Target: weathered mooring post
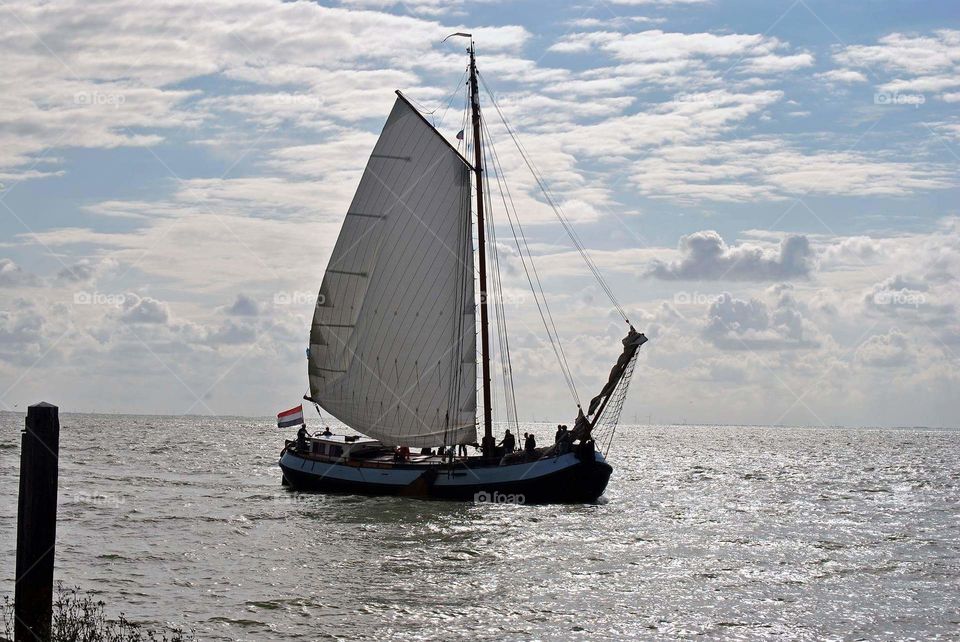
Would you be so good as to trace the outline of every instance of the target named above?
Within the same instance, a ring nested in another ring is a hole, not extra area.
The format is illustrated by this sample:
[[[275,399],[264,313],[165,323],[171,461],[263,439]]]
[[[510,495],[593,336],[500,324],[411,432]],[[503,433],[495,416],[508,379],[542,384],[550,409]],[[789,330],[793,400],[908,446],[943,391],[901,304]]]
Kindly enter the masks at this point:
[[[22,438],[19,488],[15,600],[15,642],[41,640],[49,640],[51,636],[58,476],[59,428],[58,407],[45,402],[29,406]]]

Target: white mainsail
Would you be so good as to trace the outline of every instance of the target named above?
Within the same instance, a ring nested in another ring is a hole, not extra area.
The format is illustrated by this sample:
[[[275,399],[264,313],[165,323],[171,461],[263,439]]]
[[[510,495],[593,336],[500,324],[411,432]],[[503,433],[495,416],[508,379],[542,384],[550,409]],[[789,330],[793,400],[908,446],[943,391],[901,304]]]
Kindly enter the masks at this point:
[[[308,369],[312,399],[357,431],[392,445],[427,446],[476,442],[476,332],[470,204],[470,167],[451,145],[399,94],[365,169],[324,275],[311,329]]]

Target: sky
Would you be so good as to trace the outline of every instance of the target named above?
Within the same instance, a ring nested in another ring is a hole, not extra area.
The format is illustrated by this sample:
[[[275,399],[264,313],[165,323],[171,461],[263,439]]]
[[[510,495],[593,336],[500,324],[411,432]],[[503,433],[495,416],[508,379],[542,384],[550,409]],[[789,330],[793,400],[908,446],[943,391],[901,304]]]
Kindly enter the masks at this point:
[[[634,325],[651,339],[641,350],[622,422],[956,427],[960,411],[960,177],[960,12],[955,3],[683,0],[507,1],[408,0],[139,2],[128,1],[33,3],[3,0],[0,20],[0,410],[19,411],[39,399],[57,403],[64,411],[267,416],[297,404],[307,387],[305,352],[313,306],[328,257],[370,151],[400,88],[453,144],[463,116],[464,42],[441,40],[455,30],[474,33],[481,76]],[[586,269],[484,96],[482,104],[582,402],[599,392],[627,328]],[[493,207],[519,418],[571,422],[577,410],[544,331],[503,211]],[[501,373],[495,372],[496,419],[504,418]]]

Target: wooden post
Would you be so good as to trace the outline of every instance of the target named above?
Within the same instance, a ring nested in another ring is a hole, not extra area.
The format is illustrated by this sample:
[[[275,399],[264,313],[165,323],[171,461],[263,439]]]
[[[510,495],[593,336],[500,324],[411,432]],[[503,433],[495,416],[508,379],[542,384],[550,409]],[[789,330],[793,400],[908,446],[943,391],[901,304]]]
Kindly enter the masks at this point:
[[[15,642],[42,640],[49,640],[51,636],[58,476],[59,430],[58,407],[45,402],[28,407],[25,429],[22,436],[18,512],[17,547],[15,597]]]

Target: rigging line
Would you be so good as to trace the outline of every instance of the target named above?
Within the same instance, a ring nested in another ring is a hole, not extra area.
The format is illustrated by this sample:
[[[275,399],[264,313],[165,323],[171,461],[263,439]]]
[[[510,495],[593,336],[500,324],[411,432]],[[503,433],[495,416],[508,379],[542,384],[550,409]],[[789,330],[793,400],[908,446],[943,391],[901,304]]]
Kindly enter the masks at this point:
[[[505,180],[501,183],[502,167],[492,137],[486,127],[489,144],[496,167],[498,185],[521,261],[537,307],[552,347],[571,395],[579,408],[580,402],[572,372],[566,359],[556,326],[531,252],[525,237],[520,219],[508,185]],[[527,267],[527,262],[524,256],[524,247],[530,260],[530,268]],[[510,208],[507,207],[506,198],[510,200]],[[513,216],[509,215],[511,207],[513,211]],[[530,274],[531,267],[533,271],[533,279]],[[539,302],[543,298],[543,307]],[[540,297],[536,296],[539,288]],[[513,221],[516,217],[516,228]],[[521,248],[521,239],[524,244]],[[537,287],[533,282],[535,278]],[[485,123],[481,115],[482,123]]]
[[[504,177],[503,183],[500,187],[502,199],[505,192],[513,210],[513,215],[516,219],[517,228],[520,232],[519,238],[523,243],[530,261],[540,294],[550,322],[550,327],[545,326],[549,336],[552,327],[553,334],[556,338],[560,354],[558,358],[561,362],[561,370],[565,369],[565,374],[569,375],[570,381],[574,382],[572,372],[566,359],[562,343],[559,339],[559,333],[552,315],[532,253],[527,242],[523,228],[509,186]],[[500,176],[504,176],[501,163],[492,136],[486,127],[490,143],[490,147]],[[514,234],[514,239],[522,259],[523,251],[520,247],[517,235],[511,218],[511,227]],[[536,299],[536,292],[531,282],[531,288]],[[574,396],[579,403],[578,395]],[[498,175],[498,186],[500,179]]]
[[[514,424],[519,433],[519,421],[516,401],[515,384],[512,367],[512,362],[506,316],[502,282],[502,276],[499,272],[499,253],[497,253],[497,261],[499,297],[499,306],[501,318],[505,358],[503,362],[505,392],[509,383],[510,402],[512,406]],[[495,220],[492,207],[493,203],[488,171],[487,180],[488,193],[491,197],[489,201],[491,205],[490,212],[494,242],[496,242]],[[493,164],[488,162],[488,167],[492,168]]]
[[[459,131],[465,132],[464,137],[457,141],[457,149],[459,152],[461,144],[463,145],[463,153],[466,157],[467,149],[467,136],[470,134],[466,134],[468,117],[469,119],[470,101],[469,92],[465,92],[464,104],[461,121],[461,127]]]
[[[511,228],[514,234],[514,238],[519,253],[523,259],[523,250],[518,242],[522,239],[523,245],[530,260],[532,270],[546,311],[546,315],[550,325],[544,319],[544,326],[552,342],[556,341],[555,353],[559,351],[557,357],[564,375],[569,381],[568,385],[572,390],[575,403],[580,404],[572,371],[566,358],[556,325],[531,251],[527,242],[519,216],[509,188],[509,185],[504,178],[501,188],[501,199],[505,191],[513,211],[513,216],[516,220],[517,228],[521,232],[517,237],[517,230],[513,228],[513,219],[510,220]],[[500,175],[504,174],[491,135],[487,132],[491,142],[490,146]],[[536,290],[530,282],[531,289],[536,301]]]
[[[502,282],[497,244],[496,229],[493,213],[492,202],[492,192],[488,170],[485,174],[484,179],[488,196],[487,202],[491,204],[487,212],[487,228],[492,244],[495,270],[494,271],[495,298],[494,305],[497,318],[498,339],[500,350],[500,358],[504,391],[504,403],[508,421],[512,418],[514,425],[519,428],[517,412],[515,391],[509,345],[509,336],[506,323]],[[488,169],[493,167],[485,149],[484,158]]]
[[[501,355],[501,367],[504,391],[504,402],[508,421],[512,420],[514,424],[518,427],[515,387],[512,369],[512,363],[509,344],[509,337],[505,312],[502,280],[498,275],[497,294],[498,300],[495,306],[498,312],[498,331]],[[499,271],[499,257],[495,262]]]
[[[433,110],[427,110],[424,103],[410,96],[404,96],[408,101],[415,104],[419,112],[423,115],[427,115],[434,116],[436,112],[445,102],[439,102]],[[445,106],[444,114],[440,116],[441,121],[457,93],[469,69],[467,66],[454,88],[447,99]]]
[[[555,327],[551,330],[552,320],[548,304],[542,291],[542,285],[533,286],[533,280],[538,278],[532,256],[530,255],[531,266],[527,267],[527,259],[524,255],[523,249],[520,245],[513,221],[509,220],[511,227],[525,273],[540,316],[564,379],[573,400],[580,407],[580,402],[575,383]],[[540,296],[536,295],[538,286],[541,290]],[[531,267],[534,271],[534,278],[530,276]],[[541,297],[544,301],[541,306]],[[543,314],[546,308],[547,313]],[[529,247],[527,251],[529,255]]]
[[[528,168],[544,195],[545,199],[559,221],[587,267],[610,301],[624,320],[629,321],[624,310],[617,300],[612,290],[606,282],[597,266],[590,256],[585,245],[553,196],[548,187],[543,176],[533,164],[526,150],[500,111],[500,116],[507,130],[514,142]]]
[[[526,242],[509,186],[505,181],[501,182],[500,176],[503,172],[489,131],[487,131],[491,149],[497,166],[498,174],[497,178],[502,200],[514,235],[514,239],[526,271],[529,284],[539,310],[540,304],[537,294],[538,287],[540,291],[540,296],[543,300],[543,306],[547,312],[546,316],[550,321],[549,326],[541,308],[539,311],[546,330],[562,372],[575,402],[579,405],[579,400],[571,370],[565,356],[556,326],[553,320],[549,306],[532,254]],[[518,242],[522,238],[538,286],[534,287],[527,270],[522,248]],[[505,192],[509,198],[520,232],[519,238],[504,197]]]
[[[590,256],[585,245],[551,193],[545,179],[533,163],[528,153],[511,127],[493,98],[492,94],[484,81],[484,86],[489,94],[508,133],[511,137],[529,170],[543,193],[547,203],[552,209],[586,265],[611,302],[625,320],[629,322],[625,312],[618,302],[612,290],[606,282],[597,266]]]
[[[506,343],[507,333],[505,315],[502,303],[503,299],[502,285],[495,227],[491,203],[492,194],[489,181],[489,172],[484,172],[482,176],[484,183],[486,196],[484,218],[488,239],[488,247],[491,256],[492,278],[490,279],[491,289],[488,293],[488,305],[492,295],[492,306],[494,311],[501,381],[503,388],[502,404],[507,423],[516,424],[516,405],[513,384],[509,362],[509,349]],[[495,408],[499,392],[496,385],[491,387]],[[489,159],[484,153],[484,162]]]
[[[552,196],[541,173],[537,170],[525,149],[516,134],[510,126],[501,110],[483,76],[478,71],[478,76],[502,122],[521,155],[524,161],[544,195],[548,203],[588,267],[611,302],[625,321],[629,322],[625,310],[618,302],[612,290],[603,278],[601,272],[587,252],[586,247]]]
[[[439,119],[442,123],[450,107],[460,88],[464,83],[469,67],[466,67],[464,71],[447,100],[445,108]]]
[[[491,249],[493,273],[492,283],[493,305],[497,329],[498,353],[504,388],[504,409],[509,421],[510,415],[508,388],[506,379],[505,354],[503,339],[502,311],[499,302],[502,298],[502,290],[499,278],[499,263],[497,251],[495,234],[491,230],[489,219],[485,219]],[[485,214],[490,215],[489,209]]]
[[[512,378],[512,369],[509,362],[509,345],[506,341],[507,337],[505,314],[502,305],[503,298],[495,227],[491,204],[492,193],[489,180],[489,172],[485,172],[480,176],[483,180],[486,207],[484,213],[485,228],[488,236],[488,248],[491,254],[492,277],[490,281],[491,288],[487,293],[488,301],[492,294],[498,346],[498,357],[500,364],[501,378],[503,386],[503,408],[507,423],[513,423],[518,429],[515,395]],[[496,409],[499,393],[497,386],[491,386],[492,402],[492,407]],[[484,161],[489,159],[484,152]]]

